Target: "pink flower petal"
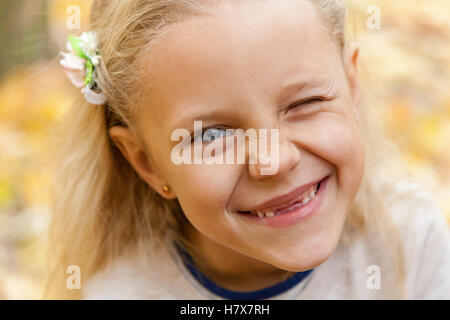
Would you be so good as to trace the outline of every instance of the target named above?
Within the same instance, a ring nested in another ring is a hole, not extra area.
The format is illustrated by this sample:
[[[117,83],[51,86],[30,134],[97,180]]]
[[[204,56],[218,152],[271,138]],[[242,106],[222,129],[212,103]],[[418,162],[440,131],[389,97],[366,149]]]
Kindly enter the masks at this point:
[[[86,60],[73,54],[61,52],[61,53],[64,57],[64,58],[60,60],[60,64],[65,68],[70,69],[84,70],[86,62]]]
[[[72,69],[68,69],[64,68],[64,70],[65,72],[72,84],[78,88],[80,88],[84,86],[85,84],[84,77],[85,79],[84,71],[76,70]]]
[[[88,88],[86,87],[82,89],[82,93],[84,94],[86,100],[90,103],[96,105],[102,105],[107,101],[106,96],[100,93],[96,93]]]

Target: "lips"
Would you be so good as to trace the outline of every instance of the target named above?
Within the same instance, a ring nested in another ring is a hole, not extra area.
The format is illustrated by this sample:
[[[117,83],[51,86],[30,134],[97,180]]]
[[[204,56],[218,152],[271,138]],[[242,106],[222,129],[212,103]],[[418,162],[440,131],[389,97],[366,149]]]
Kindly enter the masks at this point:
[[[287,194],[274,198],[259,205],[252,208],[246,210],[238,211],[238,213],[245,214],[250,214],[259,216],[260,218],[267,217],[273,217],[274,215],[278,215],[291,210],[293,207],[297,207],[306,206],[310,200],[314,198],[320,187],[320,183],[325,180],[329,176],[319,179],[305,185],[300,186]]]

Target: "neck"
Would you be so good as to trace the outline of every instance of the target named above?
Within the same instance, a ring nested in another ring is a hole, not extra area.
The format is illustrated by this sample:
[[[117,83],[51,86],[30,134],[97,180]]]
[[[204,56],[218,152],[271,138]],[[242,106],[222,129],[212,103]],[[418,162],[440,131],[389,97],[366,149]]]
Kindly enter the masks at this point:
[[[276,284],[286,279],[294,273],[283,270],[261,261],[254,259],[222,245],[208,238],[203,235],[190,225],[185,229],[184,233],[188,240],[197,250],[192,257],[198,267],[207,277],[220,286],[230,290],[244,292],[259,290]]]

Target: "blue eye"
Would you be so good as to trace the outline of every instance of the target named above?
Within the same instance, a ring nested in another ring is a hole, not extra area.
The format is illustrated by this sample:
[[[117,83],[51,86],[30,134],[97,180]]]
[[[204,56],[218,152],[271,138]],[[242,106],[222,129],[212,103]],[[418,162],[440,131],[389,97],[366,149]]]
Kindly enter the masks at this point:
[[[227,135],[226,129],[218,128],[210,128],[212,129],[207,129],[203,134],[203,141],[206,142],[211,142],[215,140],[223,137]]]
[[[220,128],[210,128],[208,129],[204,129],[201,135],[197,135],[194,139],[201,139],[203,143],[204,142],[212,142],[217,139],[219,139],[225,136],[230,135],[230,133],[227,133],[226,129]]]

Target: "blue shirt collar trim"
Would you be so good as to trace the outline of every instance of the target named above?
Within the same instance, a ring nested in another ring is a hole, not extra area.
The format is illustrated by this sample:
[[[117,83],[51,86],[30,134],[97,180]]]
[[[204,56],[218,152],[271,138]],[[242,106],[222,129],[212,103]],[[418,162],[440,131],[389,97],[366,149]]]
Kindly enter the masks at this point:
[[[298,272],[289,278],[272,286],[258,290],[249,292],[241,292],[229,290],[219,286],[207,277],[197,268],[188,252],[177,245],[176,247],[182,257],[183,262],[189,271],[196,280],[207,289],[213,293],[223,298],[233,300],[252,300],[267,299],[283,293],[297,285],[311,273],[313,269],[302,272]]]

